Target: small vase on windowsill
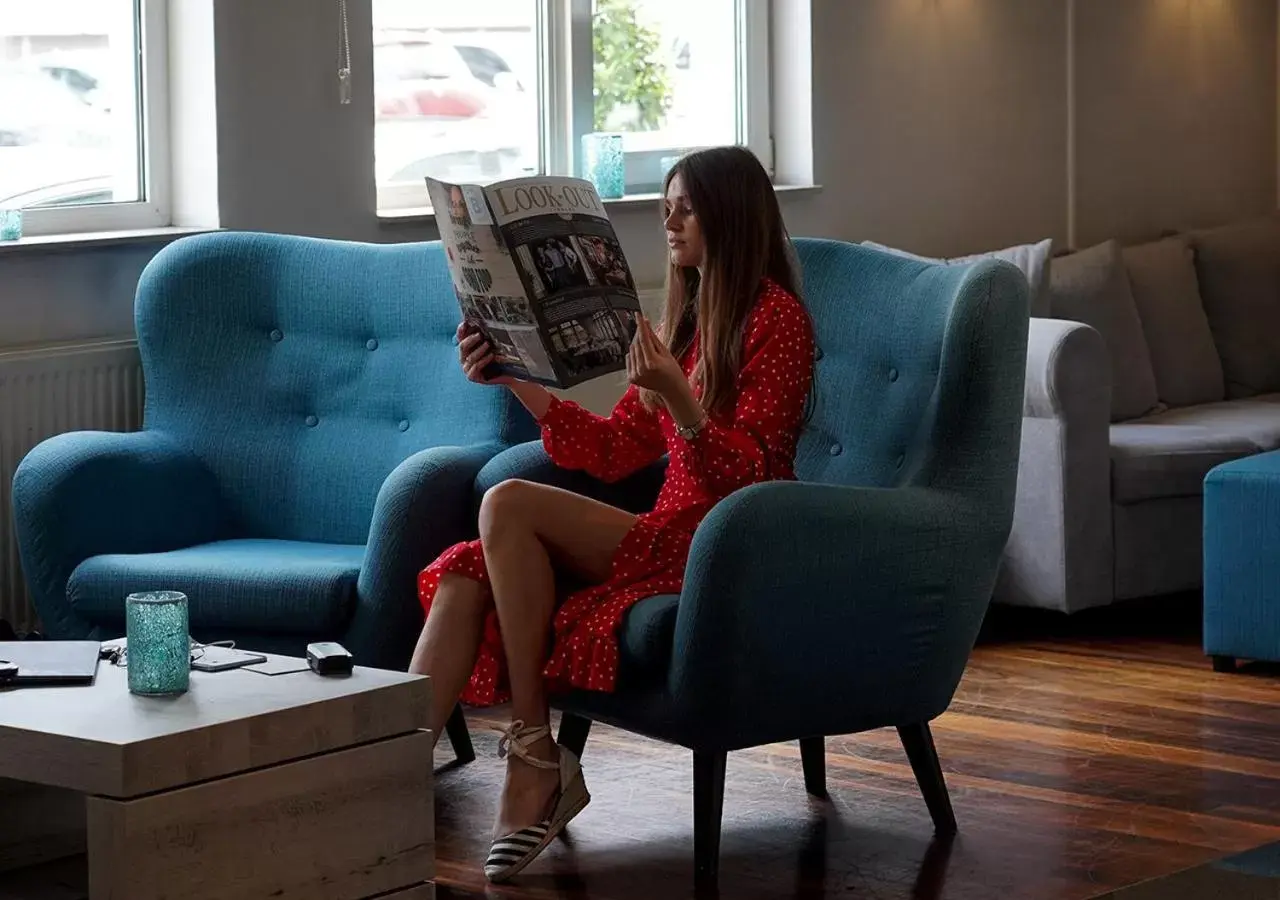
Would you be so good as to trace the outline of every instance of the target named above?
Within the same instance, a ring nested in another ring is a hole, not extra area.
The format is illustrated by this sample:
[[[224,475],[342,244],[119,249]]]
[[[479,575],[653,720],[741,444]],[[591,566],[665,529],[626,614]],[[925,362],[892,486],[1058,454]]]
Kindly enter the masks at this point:
[[[0,208],[0,242],[19,241],[23,235],[23,214],[21,209],[8,209]]]
[[[592,182],[601,199],[621,199],[625,193],[625,158],[622,135],[617,133],[594,132],[583,135],[582,140],[583,177]]]

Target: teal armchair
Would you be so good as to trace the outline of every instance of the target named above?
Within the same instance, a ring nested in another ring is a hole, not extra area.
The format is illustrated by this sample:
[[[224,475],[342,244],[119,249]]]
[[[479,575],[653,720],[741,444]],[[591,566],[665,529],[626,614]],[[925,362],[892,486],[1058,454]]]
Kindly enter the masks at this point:
[[[440,242],[378,245],[263,234],[226,232],[185,238],[160,251],[143,273],[136,293],[135,318],[146,389],[143,430],[132,433],[74,432],[39,443],[18,467],[13,484],[14,513],[23,570],[46,634],[55,639],[107,639],[124,633],[124,597],[131,591],[168,587],[188,593],[192,634],[204,641],[231,639],[247,648],[301,655],[309,641],[339,640],[362,666],[405,669],[423,618],[416,590],[417,573],[448,545],[475,536],[474,478],[496,453],[537,436],[533,420],[507,393],[467,382],[456,360],[457,303]],[[463,720],[454,747],[464,759],[471,755]]]
[[[801,239],[796,242],[817,343],[812,411],[799,445],[796,482],[759,484],[739,491],[716,506],[695,534],[682,595],[653,597],[634,605],[623,622],[620,688],[612,694],[578,692],[558,697],[562,743],[581,752],[594,720],[690,748],[694,754],[695,867],[702,877],[716,876],[727,752],[775,742],[799,740],[806,786],[813,795],[825,794],[823,737],[896,727],[938,832],[954,833],[956,824],[930,728],[954,695],[984,618],[1011,525],[1017,476],[1029,312],[1027,282],[1014,266],[989,260],[966,266],[941,266],[834,241]],[[652,471],[608,487],[552,466],[536,443],[501,453],[479,473],[477,491],[514,477],[560,484],[635,510],[652,503],[659,473]]]

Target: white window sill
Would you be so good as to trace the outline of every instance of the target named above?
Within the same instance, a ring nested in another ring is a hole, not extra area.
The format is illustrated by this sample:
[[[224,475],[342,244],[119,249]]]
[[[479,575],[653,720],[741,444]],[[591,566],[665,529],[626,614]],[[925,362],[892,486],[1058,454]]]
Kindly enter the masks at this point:
[[[170,241],[185,236],[218,230],[213,228],[173,227],[159,227],[113,231],[26,236],[16,241],[0,241],[0,257],[12,254],[71,250],[132,244]]]
[[[398,209],[382,210],[377,213],[379,221],[385,224],[411,224],[434,223],[435,219],[432,208],[428,206]],[[625,209],[651,206],[661,199],[661,195],[657,193],[630,194],[621,198],[603,200],[604,205],[610,209]],[[816,193],[822,190],[822,185],[785,185],[775,185],[775,193],[785,196],[801,195],[809,193]]]

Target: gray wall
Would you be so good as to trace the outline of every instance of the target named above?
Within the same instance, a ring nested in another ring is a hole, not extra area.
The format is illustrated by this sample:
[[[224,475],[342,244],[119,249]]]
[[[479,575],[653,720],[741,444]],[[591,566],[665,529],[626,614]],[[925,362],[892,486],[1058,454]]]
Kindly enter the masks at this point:
[[[1136,239],[1170,228],[1222,221],[1237,216],[1276,208],[1277,4],[1268,0],[1232,0],[1228,2],[1076,0],[1076,200],[1077,238],[1083,245],[1113,236]]]
[[[1048,237],[1066,239],[1066,7],[1062,0],[816,0],[814,12],[814,120],[817,176],[827,188],[813,213],[820,229],[840,237],[873,239],[927,253],[958,253]]]
[[[1068,0],[813,0],[813,146],[820,193],[785,197],[784,208],[793,233],[852,239],[872,238],[927,253],[954,254],[1050,237],[1082,246],[1112,234],[1134,240],[1170,228],[1211,224],[1276,208],[1277,193],[1277,0],[1076,0],[1073,57]],[[419,240],[434,236],[426,224],[379,225],[374,212],[371,97],[366,83],[350,107],[335,103],[333,6],[309,0],[219,0],[214,7],[219,54],[216,89],[218,167],[216,189],[222,226],[376,241]],[[80,252],[0,254],[0,346],[129,333],[134,282],[150,251],[145,246]],[[642,283],[660,281],[664,250],[654,209],[616,208],[615,222]],[[352,34],[369,33],[369,0],[353,0]],[[371,49],[357,41],[355,69],[367,72]]]

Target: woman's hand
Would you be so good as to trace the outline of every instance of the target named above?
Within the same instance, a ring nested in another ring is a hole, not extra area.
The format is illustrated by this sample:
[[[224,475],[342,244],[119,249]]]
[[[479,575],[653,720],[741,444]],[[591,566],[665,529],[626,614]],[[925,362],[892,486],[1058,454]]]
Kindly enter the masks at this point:
[[[460,361],[464,372],[469,380],[478,384],[493,385],[509,385],[515,383],[515,379],[508,376],[501,376],[490,379],[483,374],[485,368],[494,361],[494,354],[489,343],[479,331],[464,322],[459,324],[457,331]]]
[[[458,326],[459,356],[466,377],[472,382],[485,385],[505,385],[525,407],[535,419],[540,421],[546,414],[551,404],[551,395],[540,385],[505,375],[490,379],[483,374],[484,370],[495,358],[490,343],[473,327],[464,322]]]
[[[636,386],[654,391],[668,401],[685,392],[692,392],[688,381],[679,363],[668,348],[659,338],[647,318],[639,316],[638,327],[627,357],[627,373],[629,381]]]

